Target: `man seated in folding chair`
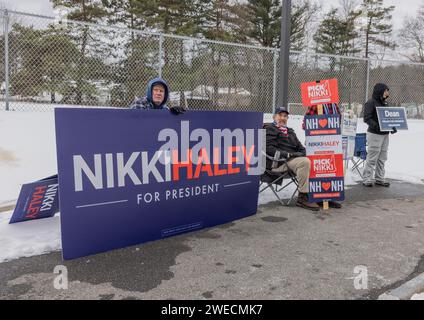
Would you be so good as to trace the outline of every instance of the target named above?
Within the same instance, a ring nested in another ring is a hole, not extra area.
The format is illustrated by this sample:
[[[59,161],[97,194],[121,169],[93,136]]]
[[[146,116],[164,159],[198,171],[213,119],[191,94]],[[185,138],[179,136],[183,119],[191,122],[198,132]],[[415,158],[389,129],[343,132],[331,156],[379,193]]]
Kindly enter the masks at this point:
[[[306,151],[305,149],[298,139],[293,129],[286,126],[289,114],[288,109],[281,107],[276,109],[273,117],[274,122],[265,126],[266,132],[266,137],[267,169],[278,174],[290,170],[297,176],[299,194],[296,205],[310,210],[317,211],[319,210],[319,206],[315,203],[308,202],[310,165],[310,161],[306,156]],[[278,151],[283,159],[282,165],[272,168],[273,164],[273,158]]]

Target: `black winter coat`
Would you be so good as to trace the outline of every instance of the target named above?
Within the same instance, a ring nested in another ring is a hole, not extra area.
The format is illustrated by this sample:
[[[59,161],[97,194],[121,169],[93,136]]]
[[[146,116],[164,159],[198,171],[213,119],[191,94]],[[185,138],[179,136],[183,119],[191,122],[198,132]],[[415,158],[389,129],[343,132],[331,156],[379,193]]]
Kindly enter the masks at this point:
[[[387,106],[387,102],[383,98],[383,94],[388,87],[387,85],[379,83],[375,85],[372,97],[370,100],[368,100],[364,106],[364,122],[368,124],[368,132],[381,135],[385,135],[390,132],[382,132],[379,125],[378,120],[376,107]]]
[[[295,132],[292,128],[288,128],[288,135],[286,136],[273,124],[265,124],[266,134],[266,151],[267,155],[273,157],[278,149],[280,152],[280,156],[288,159],[289,160],[298,157],[306,156],[306,150],[296,136]],[[267,159],[267,169],[271,169],[273,160]],[[291,155],[288,157],[289,153]]]

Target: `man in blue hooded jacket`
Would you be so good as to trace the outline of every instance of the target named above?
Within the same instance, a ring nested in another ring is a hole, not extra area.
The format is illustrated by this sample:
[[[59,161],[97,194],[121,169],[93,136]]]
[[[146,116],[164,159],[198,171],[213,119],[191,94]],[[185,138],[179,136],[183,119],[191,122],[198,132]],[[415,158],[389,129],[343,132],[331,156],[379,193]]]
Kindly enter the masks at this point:
[[[185,113],[185,109],[182,107],[176,106],[168,108],[166,105],[169,97],[169,89],[167,84],[164,79],[158,78],[154,78],[148,83],[146,92],[146,96],[141,98],[136,98],[129,108],[138,109],[169,109],[172,113],[177,114]]]

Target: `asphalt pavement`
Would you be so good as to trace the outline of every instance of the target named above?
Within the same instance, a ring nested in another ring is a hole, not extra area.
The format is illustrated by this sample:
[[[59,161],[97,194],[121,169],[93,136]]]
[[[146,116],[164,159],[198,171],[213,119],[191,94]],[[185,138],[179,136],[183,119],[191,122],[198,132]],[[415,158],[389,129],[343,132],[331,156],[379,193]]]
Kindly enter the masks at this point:
[[[0,299],[345,299],[376,299],[380,294],[405,282],[424,271],[424,184],[411,184],[393,180],[390,188],[379,187],[367,188],[360,185],[348,188],[343,208],[315,214],[310,211],[293,206],[286,208],[275,202],[260,206],[256,215],[224,225],[174,237],[83,258],[63,262],[59,252],[0,263]],[[57,265],[66,265],[68,278],[68,289],[56,289],[54,285],[57,280],[54,270]]]

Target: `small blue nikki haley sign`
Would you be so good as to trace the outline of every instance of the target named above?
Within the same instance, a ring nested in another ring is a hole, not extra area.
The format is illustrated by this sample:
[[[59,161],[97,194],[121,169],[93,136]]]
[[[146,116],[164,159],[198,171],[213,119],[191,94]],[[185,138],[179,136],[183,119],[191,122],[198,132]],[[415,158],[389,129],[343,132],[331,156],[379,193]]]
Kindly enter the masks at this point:
[[[58,180],[58,176],[56,175],[31,183],[23,185],[15,208],[9,223],[15,223],[45,218],[53,217],[59,210]]]
[[[259,173],[254,174],[255,159],[259,159],[259,137],[255,133],[262,127],[263,117],[261,113],[251,112],[220,112],[190,111],[177,116],[165,110],[72,109],[55,109],[57,154],[60,188],[62,246],[64,259],[70,259],[154,240],[233,221],[257,213]]]

